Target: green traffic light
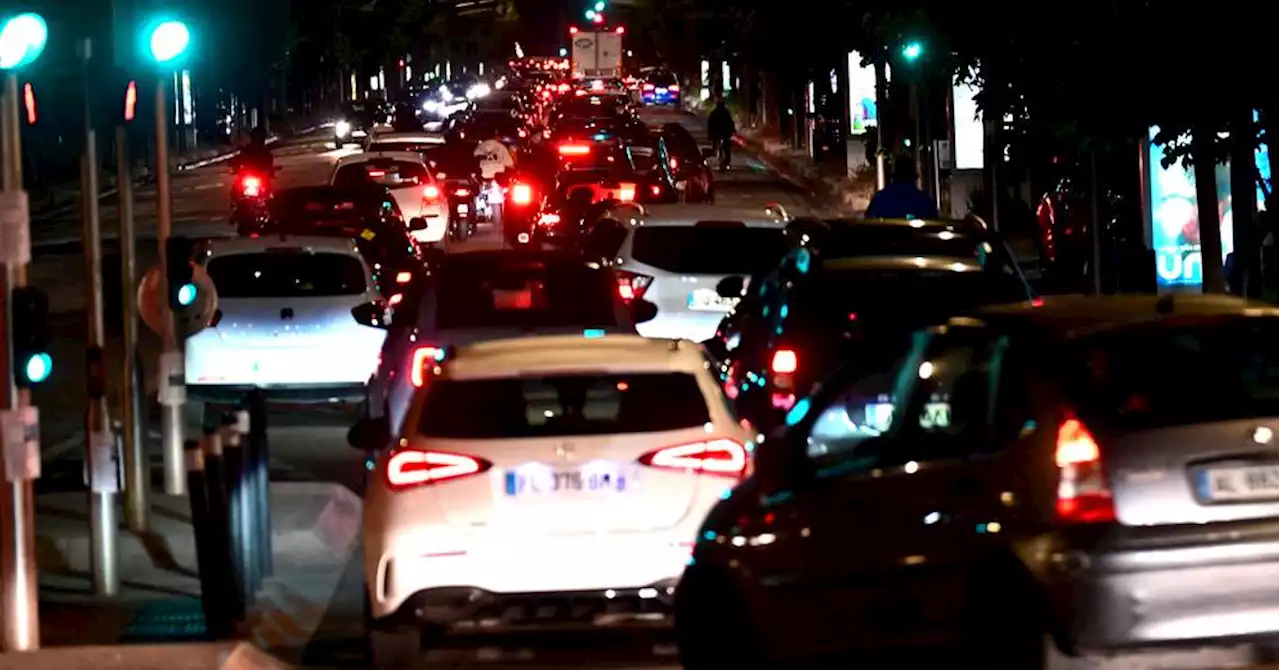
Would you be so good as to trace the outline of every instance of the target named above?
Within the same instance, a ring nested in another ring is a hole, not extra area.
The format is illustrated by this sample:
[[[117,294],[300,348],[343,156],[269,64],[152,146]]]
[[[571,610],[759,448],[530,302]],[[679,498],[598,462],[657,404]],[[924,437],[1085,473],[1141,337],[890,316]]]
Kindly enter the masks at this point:
[[[7,20],[0,29],[0,69],[8,71],[30,64],[40,56],[46,44],[48,35],[47,24],[40,14],[30,13],[22,13]]]
[[[197,296],[197,287],[193,283],[188,283],[183,285],[178,289],[176,298],[179,305],[187,307],[193,304]]]
[[[588,20],[594,20],[597,13],[594,9],[588,9],[585,13],[585,18]]]
[[[923,46],[920,42],[914,41],[905,45],[902,50],[902,54],[905,59],[909,61],[917,60],[923,53]]]
[[[595,12],[601,12],[605,10],[606,2],[600,1],[595,3],[594,8]]]
[[[36,384],[41,383],[47,380],[51,374],[52,370],[52,360],[50,355],[45,352],[39,352],[30,355],[23,365],[23,372],[26,379],[29,383]]]
[[[148,42],[151,56],[159,63],[167,63],[179,57],[186,50],[189,45],[191,37],[189,29],[182,21],[171,21],[161,22],[153,28],[150,34]]]

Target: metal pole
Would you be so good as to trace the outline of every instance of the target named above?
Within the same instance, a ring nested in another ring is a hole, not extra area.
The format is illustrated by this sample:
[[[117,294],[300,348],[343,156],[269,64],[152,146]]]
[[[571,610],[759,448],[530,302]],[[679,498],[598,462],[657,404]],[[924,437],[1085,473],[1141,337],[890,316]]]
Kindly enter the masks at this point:
[[[37,566],[35,556],[33,479],[36,473],[9,472],[7,466],[13,460],[5,459],[3,491],[0,495],[0,578],[4,579],[0,593],[0,626],[3,630],[1,651],[8,652],[37,650],[39,646]],[[26,285],[26,265],[29,261],[29,249],[17,249],[18,260],[5,263],[0,278],[0,340],[6,344],[0,347],[0,411],[13,416],[30,406],[30,394],[25,391],[19,392],[13,384],[10,338],[10,291]],[[22,192],[22,159],[20,143],[19,90],[17,74],[10,72],[6,78],[3,100],[0,104],[0,127],[3,131],[3,188],[6,201],[11,197],[24,199]],[[38,464],[38,442],[34,456]],[[29,230],[29,222],[21,224]]]
[[[1090,149],[1090,214],[1091,246],[1091,269],[1093,294],[1099,296],[1102,292],[1101,239],[1098,188],[1096,150]]]
[[[141,368],[137,354],[138,322],[135,228],[131,174],[129,166],[127,128],[122,125],[116,128],[117,184],[119,224],[119,242],[121,249],[121,274],[124,359],[123,363],[119,405],[123,428],[125,472],[125,514],[127,527],[136,532],[149,530],[150,469],[144,448]]]
[[[115,596],[119,591],[118,512],[115,498],[119,488],[115,441],[108,424],[104,359],[104,333],[102,271],[102,242],[99,207],[98,168],[95,131],[92,126],[90,87],[92,42],[87,38],[80,43],[83,68],[84,138],[81,185],[85,271],[86,348],[88,394],[85,415],[85,430],[90,480],[90,509],[92,578],[97,596]]]
[[[923,190],[923,184],[924,174],[922,160],[922,144],[923,140],[921,126],[921,113],[918,87],[914,81],[909,85],[910,111],[914,125],[914,131],[912,139],[913,161],[916,173],[916,187]]]
[[[888,98],[885,65],[883,50],[877,46],[874,66],[876,81],[876,146],[875,159],[877,190],[883,190],[886,186],[887,182],[884,139],[884,123],[888,116],[885,104]]]
[[[161,358],[160,373],[161,431],[163,443],[165,492],[169,495],[185,495],[187,491],[184,457],[184,389],[181,383],[183,373],[182,354],[178,346],[172,314],[169,308],[167,278],[161,273],[161,310],[166,324]],[[171,234],[171,202],[167,140],[168,130],[166,90],[170,80],[166,75],[156,79],[155,111],[157,239],[160,267],[166,268],[166,243]]]

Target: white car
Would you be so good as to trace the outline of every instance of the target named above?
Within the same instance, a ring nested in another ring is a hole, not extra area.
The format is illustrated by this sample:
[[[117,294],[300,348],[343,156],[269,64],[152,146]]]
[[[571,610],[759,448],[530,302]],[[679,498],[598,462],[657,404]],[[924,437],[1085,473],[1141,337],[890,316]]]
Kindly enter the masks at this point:
[[[748,277],[776,266],[786,251],[785,218],[761,209],[739,209],[710,205],[655,205],[647,208],[644,216],[628,232],[616,255],[621,294],[624,299],[649,301],[657,306],[657,317],[636,327],[638,332],[645,337],[686,339],[701,342],[713,337],[723,316],[737,304],[739,297],[721,297],[716,285],[728,276]]]
[[[374,654],[419,653],[419,633],[536,624],[532,610],[574,600],[556,621],[596,624],[660,618],[686,562],[703,514],[747,473],[752,435],[730,413],[700,346],[686,342],[652,340],[633,335],[557,335],[490,341],[451,349],[432,365],[390,450],[386,420],[362,419],[351,431],[352,446],[378,450],[363,506],[364,573]]]
[[[376,367],[386,332],[382,322],[386,307],[372,274],[353,241],[340,237],[270,237],[222,239],[209,242],[201,260],[218,294],[218,311],[211,325],[185,340],[185,373],[192,422],[203,422],[206,403],[237,403],[249,389],[265,388],[269,398],[297,402],[361,402],[367,397],[367,382]]]
[[[363,145],[363,151],[368,152],[409,151],[421,153],[432,148],[441,147],[446,143],[442,135],[422,132],[379,132],[369,135]]]
[[[421,155],[411,151],[362,153],[343,157],[337,163],[330,180],[331,185],[341,188],[358,188],[365,185],[374,184],[388,189],[404,217],[410,220],[421,217],[426,226],[411,232],[418,244],[435,244],[444,241],[448,228],[448,210],[447,197]]]

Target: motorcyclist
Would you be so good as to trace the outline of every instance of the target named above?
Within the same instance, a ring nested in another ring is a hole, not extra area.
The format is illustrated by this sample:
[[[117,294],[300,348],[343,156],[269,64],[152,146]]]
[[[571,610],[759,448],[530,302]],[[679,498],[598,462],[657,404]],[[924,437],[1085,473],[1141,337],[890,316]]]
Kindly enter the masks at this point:
[[[717,154],[720,158],[720,168],[723,172],[728,168],[731,157],[732,136],[736,133],[736,125],[731,114],[727,109],[723,98],[718,98],[715,107],[709,115],[707,123],[708,135],[717,151]]]
[[[914,164],[910,158],[898,157],[893,162],[891,183],[873,196],[865,214],[869,218],[935,218],[939,215],[936,203],[916,186],[917,175]]]
[[[271,176],[274,172],[274,161],[272,153],[266,143],[267,135],[263,127],[259,126],[252,129],[249,141],[239,152],[235,162],[235,170],[239,172],[248,171],[260,173],[265,176]]]
[[[479,142],[473,152],[479,163],[482,179],[486,181],[494,180],[498,174],[505,172],[515,167],[514,157],[511,152],[503,143],[499,141],[496,135],[490,134],[487,138]]]

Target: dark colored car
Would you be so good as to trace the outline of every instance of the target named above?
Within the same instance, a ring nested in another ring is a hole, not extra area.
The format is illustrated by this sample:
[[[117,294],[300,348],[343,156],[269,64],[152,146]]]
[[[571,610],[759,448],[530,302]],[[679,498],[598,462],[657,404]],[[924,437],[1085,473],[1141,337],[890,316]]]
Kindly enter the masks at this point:
[[[742,415],[767,434],[794,404],[848,357],[881,355],[876,348],[891,334],[929,324],[941,316],[977,306],[1030,300],[1034,295],[1000,240],[986,230],[958,221],[834,220],[826,223],[822,234],[810,231],[808,241],[789,252],[776,269],[743,288],[744,278],[729,277],[717,290],[743,300],[723,322],[709,348],[722,358],[723,389]]]
[[[683,126],[677,123],[663,124],[657,135],[666,155],[668,167],[678,188],[686,202],[714,202],[714,182],[712,169],[706,164],[706,157],[693,135]]]
[[[654,71],[647,75],[641,85],[641,99],[645,105],[671,105],[678,108],[681,104],[681,90],[678,80],[672,73],[664,71]]]
[[[340,189],[329,186],[314,186],[283,189],[276,193],[269,206],[269,215],[252,230],[240,230],[241,235],[288,235],[345,237],[355,240],[362,255],[373,270],[380,289],[390,302],[403,300],[420,282],[424,274],[424,253],[411,235],[411,227],[403,218],[392,197],[385,190],[372,187]]]

